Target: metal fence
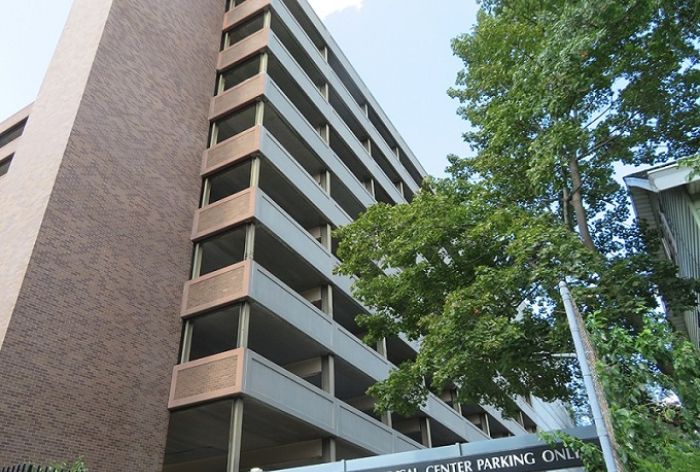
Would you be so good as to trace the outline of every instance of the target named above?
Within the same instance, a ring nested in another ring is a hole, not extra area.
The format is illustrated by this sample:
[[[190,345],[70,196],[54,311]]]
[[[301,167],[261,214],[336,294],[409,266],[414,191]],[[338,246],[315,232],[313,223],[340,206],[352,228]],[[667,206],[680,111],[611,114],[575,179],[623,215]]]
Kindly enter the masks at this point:
[[[47,466],[39,466],[28,464],[21,464],[23,465],[8,466],[0,468],[0,472],[65,472],[65,469],[57,469],[53,467]]]

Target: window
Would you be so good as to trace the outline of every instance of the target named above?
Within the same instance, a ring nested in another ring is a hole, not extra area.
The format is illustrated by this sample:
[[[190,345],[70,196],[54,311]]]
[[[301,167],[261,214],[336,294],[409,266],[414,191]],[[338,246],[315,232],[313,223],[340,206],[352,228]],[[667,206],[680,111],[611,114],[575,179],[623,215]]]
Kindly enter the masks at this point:
[[[258,55],[220,73],[219,80],[219,93],[223,92],[260,73],[262,56]]]
[[[236,110],[215,122],[212,127],[211,145],[214,145],[234,136],[255,126],[256,112],[256,104],[254,103]]]
[[[251,35],[264,28],[265,24],[265,13],[263,12],[235,26],[224,33],[222,41],[222,49],[225,49],[241,41]]]
[[[14,155],[10,155],[9,157],[0,161],[0,177],[6,174],[9,170],[10,164]]]
[[[230,9],[235,7],[241,4],[247,0],[227,0],[226,5],[226,11],[229,11]]]
[[[0,133],[0,148],[4,146],[14,140],[18,138],[22,135],[26,123],[26,119],[13,126],[4,132]]]

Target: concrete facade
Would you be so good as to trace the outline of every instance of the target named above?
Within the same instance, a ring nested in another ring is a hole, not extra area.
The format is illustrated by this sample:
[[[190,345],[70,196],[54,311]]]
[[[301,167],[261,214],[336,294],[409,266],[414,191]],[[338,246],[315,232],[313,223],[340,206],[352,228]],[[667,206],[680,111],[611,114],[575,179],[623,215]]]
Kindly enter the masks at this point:
[[[658,255],[674,263],[678,268],[679,276],[686,278],[700,278],[700,176],[692,174],[692,169],[675,163],[670,163],[630,175],[624,178],[631,195],[636,217],[647,224],[650,228],[658,231],[662,239],[662,248]],[[683,313],[669,312],[669,318],[675,328],[687,335],[696,347],[700,348],[700,298],[696,307]]]
[[[375,201],[398,204],[411,200],[425,173],[305,0],[220,0],[152,2],[141,0],[77,0],[35,104],[0,125],[0,134],[27,118],[23,136],[0,148],[0,161],[12,155],[9,171],[0,177],[0,414],[0,465],[84,456],[92,470],[237,471],[257,467],[272,469],[509,436],[569,426],[563,407],[519,398],[520,416],[509,420],[487,405],[457,405],[450,390],[431,397],[413,417],[374,413],[366,389],[402,361],[415,357],[417,345],[400,336],[367,346],[353,317],[367,309],[351,296],[352,278],[338,276],[332,229],[348,223]]]

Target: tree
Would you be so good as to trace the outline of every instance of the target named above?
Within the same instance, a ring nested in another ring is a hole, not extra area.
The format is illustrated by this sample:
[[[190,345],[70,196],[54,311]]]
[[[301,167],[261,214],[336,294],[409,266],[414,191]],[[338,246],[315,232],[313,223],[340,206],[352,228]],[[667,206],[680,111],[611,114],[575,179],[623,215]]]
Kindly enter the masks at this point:
[[[532,393],[545,399],[564,398],[574,366],[556,354],[572,350],[556,289],[558,281],[567,276],[601,357],[600,369],[626,464],[642,471],[650,461],[670,465],[675,460],[661,444],[681,443],[689,452],[699,444],[700,393],[698,353],[659,316],[661,295],[677,310],[694,304],[696,282],[677,278],[673,266],[654,257],[654,236],[628,224],[627,197],[612,177],[615,164],[650,164],[696,154],[700,143],[699,7],[696,1],[483,1],[475,30],[454,40],[453,50],[466,64],[450,94],[463,102],[459,112],[472,126],[464,137],[477,153],[469,158],[450,157],[449,178],[428,181],[410,205],[375,205],[354,223],[337,231],[342,273],[359,275],[355,293],[374,313],[358,317],[371,339],[403,332],[422,343],[416,361],[403,364],[387,379],[371,388],[379,409],[408,413],[424,400],[428,391],[457,386],[460,402],[488,402],[512,413],[512,396]],[[679,403],[663,402],[674,393]]]

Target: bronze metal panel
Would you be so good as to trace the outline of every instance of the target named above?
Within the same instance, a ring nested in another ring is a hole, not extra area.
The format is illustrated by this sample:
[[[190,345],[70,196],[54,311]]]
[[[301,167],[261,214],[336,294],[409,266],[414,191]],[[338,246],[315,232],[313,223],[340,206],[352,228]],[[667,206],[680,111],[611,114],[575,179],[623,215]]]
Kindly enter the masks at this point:
[[[210,107],[209,119],[214,120],[223,115],[255,100],[264,94],[266,82],[266,74],[259,74],[248,79],[217,96],[212,99]]]
[[[181,316],[186,317],[218,307],[247,297],[249,293],[251,265],[249,261],[243,261],[210,273],[196,279],[188,281],[185,285],[182,300]]]
[[[192,236],[194,241],[252,219],[255,213],[256,188],[252,187],[237,193],[198,210],[195,214]]]
[[[175,366],[173,370],[168,408],[172,410],[178,408],[236,395],[241,393],[243,384],[245,349],[239,348]]]
[[[271,4],[271,0],[248,0],[228,11],[224,16],[223,29],[225,31],[244,21],[253,15],[266,8]]]
[[[221,70],[225,69],[232,65],[249,57],[267,48],[271,32],[270,28],[264,28],[259,31],[249,36],[237,43],[220,52],[218,57],[217,68]]]
[[[223,168],[248,157],[260,150],[261,130],[261,126],[256,126],[217,144],[203,153],[202,160],[201,175],[206,176]]]

